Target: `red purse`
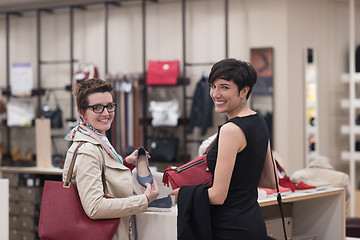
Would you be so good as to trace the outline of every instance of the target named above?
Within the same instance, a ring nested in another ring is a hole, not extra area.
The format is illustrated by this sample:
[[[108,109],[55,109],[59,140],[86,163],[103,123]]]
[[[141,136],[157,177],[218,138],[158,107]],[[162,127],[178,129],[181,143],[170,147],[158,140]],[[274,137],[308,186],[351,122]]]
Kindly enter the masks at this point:
[[[147,85],[176,85],[177,83],[177,79],[179,75],[179,62],[178,60],[168,61],[150,61],[152,60],[148,61],[148,68],[146,82]]]
[[[206,171],[207,166],[206,155],[203,155],[179,167],[169,166],[164,172],[162,181],[164,185],[169,186],[169,182],[173,190],[179,187],[189,185],[212,185],[212,175],[210,171]]]
[[[68,172],[67,178],[65,183],[58,181],[45,181],[40,208],[40,216],[38,230],[39,237],[43,240],[54,240],[67,239],[78,240],[82,239],[93,240],[111,240],[113,237],[118,227],[120,220],[119,218],[111,219],[91,220],[86,214],[81,204],[77,189],[77,188],[74,184],[70,184],[70,180],[78,149],[82,144],[80,143],[74,153],[71,165]]]

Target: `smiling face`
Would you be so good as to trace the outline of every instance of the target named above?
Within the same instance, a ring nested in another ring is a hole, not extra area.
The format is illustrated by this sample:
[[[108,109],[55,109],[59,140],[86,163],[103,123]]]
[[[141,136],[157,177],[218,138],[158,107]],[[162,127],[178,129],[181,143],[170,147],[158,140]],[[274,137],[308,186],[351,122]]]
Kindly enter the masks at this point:
[[[115,112],[111,112],[109,113],[107,108],[106,107],[102,113],[95,113],[92,108],[87,108],[83,115],[79,110],[80,117],[81,116],[85,123],[86,123],[90,125],[94,128],[96,129],[103,134],[105,134],[105,131],[109,130],[110,128],[115,115]],[[88,96],[88,106],[91,106],[99,104],[102,105],[106,105],[110,103],[113,103],[113,98],[111,93],[109,92],[96,92],[89,95]]]
[[[229,81],[219,78],[214,81],[214,83],[210,85],[210,95],[214,102],[215,107],[215,111],[219,113],[225,113],[229,119],[239,114],[240,111],[244,105],[246,100],[246,95],[248,91],[248,87],[244,87],[239,93],[238,87],[233,81]]]

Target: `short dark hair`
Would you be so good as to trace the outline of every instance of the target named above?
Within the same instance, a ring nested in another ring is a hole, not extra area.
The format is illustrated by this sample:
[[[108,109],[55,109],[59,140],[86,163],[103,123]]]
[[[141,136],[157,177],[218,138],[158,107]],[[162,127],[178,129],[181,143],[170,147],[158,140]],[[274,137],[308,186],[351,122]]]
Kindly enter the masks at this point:
[[[252,89],[255,84],[257,79],[257,75],[256,71],[252,65],[248,62],[243,61],[232,58],[227,58],[220,61],[214,64],[209,75],[208,82],[209,84],[213,84],[217,78],[223,79],[229,81],[233,81],[238,87],[239,93],[246,85],[250,88],[247,94],[246,98],[248,99],[251,93]]]
[[[113,95],[113,86],[105,81],[101,79],[97,78],[93,78],[91,79],[87,79],[82,81],[78,83],[73,91],[73,95],[76,97],[76,101],[77,107],[81,114],[84,114],[86,110],[85,107],[88,106],[88,96],[93,93],[100,92],[104,93],[105,92],[109,92]]]

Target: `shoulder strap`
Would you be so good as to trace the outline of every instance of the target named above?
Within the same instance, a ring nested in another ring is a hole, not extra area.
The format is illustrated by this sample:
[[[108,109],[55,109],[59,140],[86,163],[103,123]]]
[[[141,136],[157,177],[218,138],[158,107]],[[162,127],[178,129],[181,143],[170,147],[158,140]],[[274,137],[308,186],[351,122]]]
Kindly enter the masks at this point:
[[[74,166],[75,164],[76,157],[78,152],[78,150],[85,142],[81,141],[83,142],[80,142],[78,146],[76,148],[73,154],[71,163],[68,170],[67,174],[66,181],[65,181],[63,186],[65,187],[69,187],[70,185],[72,175]]]
[[[281,216],[282,220],[283,230],[284,234],[284,238],[285,240],[289,239],[287,237],[285,224],[284,215],[282,207],[282,200],[281,193],[279,189],[277,178],[277,173],[275,163],[273,156],[272,148],[270,140],[269,139],[270,145],[270,150],[272,162],[273,163],[273,167],[275,178],[277,193],[277,200]]]
[[[69,168],[68,171],[67,175],[66,180],[63,185],[64,187],[69,188],[69,187],[71,183],[71,179],[76,158],[78,151],[78,150],[85,142],[83,141],[79,143],[79,144],[76,148],[72,157],[72,160]],[[104,195],[106,193],[105,172],[105,163],[103,160],[102,173],[102,179]]]
[[[104,195],[108,194],[106,192],[107,187],[106,189],[106,185],[105,170],[105,157],[103,157],[104,161],[103,159],[102,166],[102,179],[103,187]]]

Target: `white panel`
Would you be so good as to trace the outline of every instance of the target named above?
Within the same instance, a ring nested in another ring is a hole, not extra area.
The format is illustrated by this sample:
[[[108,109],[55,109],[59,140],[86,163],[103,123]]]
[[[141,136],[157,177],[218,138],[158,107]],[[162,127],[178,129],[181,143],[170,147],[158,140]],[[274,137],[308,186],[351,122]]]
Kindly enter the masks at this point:
[[[0,179],[0,239],[4,240],[9,239],[9,180],[7,179]]]

